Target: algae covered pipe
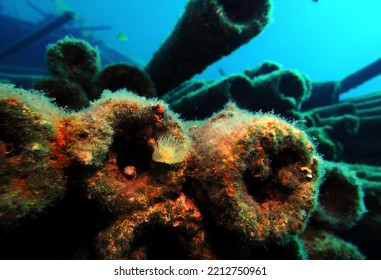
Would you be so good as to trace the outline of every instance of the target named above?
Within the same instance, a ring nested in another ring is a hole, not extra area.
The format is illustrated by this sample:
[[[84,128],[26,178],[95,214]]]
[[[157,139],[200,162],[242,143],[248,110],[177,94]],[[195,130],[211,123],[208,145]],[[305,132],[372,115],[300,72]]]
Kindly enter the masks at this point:
[[[146,68],[146,72],[149,74],[156,85],[157,91],[159,96],[171,89],[177,86],[194,75],[204,70],[207,66],[233,51],[250,40],[261,32],[270,20],[271,0],[191,0],[188,3],[185,11],[175,27],[172,33],[156,52]]]

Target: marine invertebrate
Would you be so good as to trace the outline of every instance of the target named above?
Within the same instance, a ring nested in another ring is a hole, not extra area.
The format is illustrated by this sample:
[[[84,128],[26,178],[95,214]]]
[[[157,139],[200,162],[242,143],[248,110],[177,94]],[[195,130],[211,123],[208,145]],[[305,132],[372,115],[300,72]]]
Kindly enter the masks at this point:
[[[163,94],[215,61],[248,41],[262,30],[269,20],[270,0],[195,0],[188,3],[187,9],[172,34],[155,55],[146,68],[158,87],[159,93],[169,103],[137,96],[151,97],[157,94],[154,84],[144,71],[123,63],[110,65],[100,71],[98,51],[82,40],[66,38],[49,47],[47,59],[52,76],[38,81],[34,87],[56,98],[57,105],[81,111],[65,112],[56,108],[42,94],[15,89],[11,86],[0,86],[0,228],[5,229],[0,235],[2,257],[12,250],[15,243],[29,253],[40,247],[25,240],[21,227],[13,240],[14,227],[29,221],[31,232],[49,247],[43,237],[49,237],[49,241],[66,240],[71,250],[69,257],[88,256],[111,259],[182,258],[200,259],[219,258],[252,258],[302,259],[307,258],[358,259],[365,258],[354,245],[340,238],[347,235],[350,241],[362,239],[365,231],[379,241],[379,170],[367,170],[365,194],[373,214],[364,217],[363,192],[355,175],[342,168],[341,164],[324,164],[308,135],[295,123],[291,123],[273,114],[250,113],[231,104],[205,121],[183,122],[168,106],[190,119],[208,117],[232,98],[244,109],[274,111],[287,117],[304,116],[315,127],[308,129],[311,134],[315,131],[322,145],[339,159],[345,150],[363,154],[365,150],[378,151],[380,144],[372,140],[379,125],[379,116],[374,107],[380,100],[373,96],[348,104],[300,113],[301,105],[310,94],[311,82],[300,72],[284,69],[274,63],[266,63],[241,75],[232,75],[217,81],[189,81],[168,94]],[[46,216],[37,214],[50,210],[58,201],[62,202]],[[330,116],[336,110],[350,114],[338,117]],[[358,150],[359,138],[370,144]],[[48,256],[61,257],[52,247]],[[325,170],[327,179],[319,186]],[[375,152],[372,161],[380,160]],[[67,218],[63,226],[59,217]],[[45,256],[40,252],[28,256]],[[64,228],[52,229],[58,224]]]
[[[202,258],[208,256],[199,252],[206,249],[201,217],[196,207],[182,192],[184,177],[185,162],[163,165],[152,160],[152,153],[160,160],[170,163],[182,161],[189,146],[185,131],[178,117],[163,104],[153,99],[147,100],[123,89],[117,93],[105,92],[101,99],[93,103],[89,109],[70,115],[64,129],[67,136],[64,141],[68,144],[67,153],[81,165],[93,167],[83,180],[84,190],[89,199],[97,202],[102,210],[110,215],[110,227],[99,234],[98,248],[102,258],[148,258],[150,253],[143,249],[150,241],[142,240],[142,236],[151,232],[153,227],[169,230],[181,240],[181,248],[192,247],[187,249],[192,258]],[[179,146],[168,146],[168,141]]]
[[[171,34],[156,53],[148,64],[146,70],[154,82],[159,96],[205,69],[208,65],[224,56],[229,54],[237,48],[246,43],[261,32],[269,21],[270,17],[271,1],[265,0],[233,1],[217,0],[196,0],[192,1],[188,1],[186,9]]]
[[[237,108],[230,103],[226,109],[214,115],[202,125],[196,125],[190,128],[191,135],[195,142],[191,149],[188,161],[189,195],[195,195],[195,199],[201,203],[219,226],[225,230],[235,233],[242,242],[254,243],[286,239],[291,235],[297,235],[303,231],[312,212],[316,208],[319,183],[322,175],[321,160],[316,153],[314,145],[303,131],[273,115],[265,114],[253,114]]]
[[[320,203],[325,209],[319,208],[312,214],[317,204],[320,180],[323,172],[321,160],[308,136],[302,130],[272,114],[252,113],[239,109],[233,103],[205,121],[183,123],[165,104],[155,99],[145,99],[125,90],[115,92],[105,91],[101,99],[92,103],[89,108],[76,112],[65,112],[56,108],[42,94],[16,89],[11,86],[1,86],[0,91],[0,184],[0,227],[8,230],[48,209],[63,197],[68,181],[97,213],[107,218],[91,234],[96,240],[96,250],[101,258],[210,258],[270,258],[268,250],[277,252],[276,258],[306,258],[306,247],[310,258],[363,258],[362,254],[352,244],[337,237],[331,232],[324,233],[315,227],[322,225],[337,229],[347,228],[361,218],[361,211],[346,211],[353,208],[353,201],[332,187],[343,182],[349,186],[348,194],[359,193],[355,201],[362,202],[362,197],[355,180],[335,164],[327,165],[327,184],[321,187]],[[178,164],[160,164],[151,158],[157,149],[167,155],[165,161]],[[332,194],[340,195],[346,205],[337,204],[338,209],[326,206],[332,201]],[[161,246],[166,246],[168,250],[161,254]],[[176,242],[167,243],[168,237]],[[173,160],[180,155],[181,161]],[[306,227],[308,220],[313,221]]]
[[[180,140],[176,138],[169,134],[165,135],[159,137],[155,145],[153,154],[152,155],[152,159],[157,162],[160,162],[169,164],[173,164],[178,163],[183,161],[189,150],[190,146],[189,140],[187,139]]]
[[[1,214],[0,224],[2,228],[8,229],[53,205],[64,195],[66,179],[78,188],[109,217],[110,231],[105,230],[100,233],[98,247],[101,256],[105,258],[140,258],[149,257],[151,253],[143,250],[140,246],[149,246],[141,237],[152,232],[152,227],[161,228],[157,234],[169,231],[179,238],[178,247],[188,252],[186,256],[194,258],[209,258],[210,253],[206,243],[202,223],[202,218],[197,208],[181,191],[185,164],[164,165],[154,162],[151,157],[155,144],[161,135],[172,135],[179,139],[187,139],[182,125],[177,116],[168,109],[166,105],[153,99],[147,100],[125,90],[115,93],[105,92],[102,98],[86,109],[78,112],[66,113],[54,107],[45,97],[8,86],[1,88],[0,108],[1,126],[0,148],[2,152],[0,166],[1,197],[0,198]],[[113,251],[112,245],[117,241],[126,245],[119,248],[119,253]],[[136,229],[132,235],[128,235],[126,224]],[[127,231],[121,235],[116,233],[125,228]],[[104,240],[106,232],[110,232]],[[140,243],[134,245],[136,240]]]
[[[62,132],[62,140],[67,148],[67,153],[83,164],[88,165],[101,165],[108,152],[113,149],[112,145],[119,145],[118,137],[123,138],[127,145],[124,149],[129,150],[130,154],[138,155],[139,150],[133,150],[133,147],[145,147],[141,155],[142,159],[146,160],[147,154],[152,154],[154,147],[161,135],[169,134],[174,135],[179,143],[186,143],[186,138],[182,131],[182,125],[175,114],[168,109],[168,106],[153,99],[149,100],[138,96],[127,90],[120,90],[117,92],[105,91],[103,92],[102,98],[92,103],[88,109],[75,113],[69,115],[61,120],[60,124]],[[118,147],[118,150],[123,150],[124,147]]]
[[[62,198],[65,191],[66,177],[62,169],[67,166],[69,161],[62,152],[57,144],[57,123],[64,113],[54,107],[47,98],[36,92],[32,94],[24,90],[15,88],[14,86],[0,84],[0,140],[1,152],[0,159],[0,229],[7,230],[19,225],[28,218],[35,217],[53,205]]]
[[[82,124],[68,127],[75,129],[66,135],[78,136],[65,140],[71,148],[68,152],[82,164],[96,167],[96,172],[87,176],[86,181],[86,191],[89,197],[96,200],[106,209],[112,213],[126,213],[143,209],[169,197],[175,197],[179,195],[183,177],[184,163],[173,165],[163,165],[152,161],[152,154],[155,154],[156,146],[162,135],[176,135],[177,139],[187,139],[183,126],[177,116],[170,111],[167,106],[153,99],[147,100],[142,97],[137,96],[126,90],[122,90],[116,93],[106,92],[101,99],[93,103],[88,110],[80,112],[76,115]],[[125,172],[126,168],[135,171],[132,176]],[[84,134],[89,136],[82,139],[79,137]],[[94,123],[94,119],[98,119],[98,123]],[[91,142],[87,141],[91,134]]]

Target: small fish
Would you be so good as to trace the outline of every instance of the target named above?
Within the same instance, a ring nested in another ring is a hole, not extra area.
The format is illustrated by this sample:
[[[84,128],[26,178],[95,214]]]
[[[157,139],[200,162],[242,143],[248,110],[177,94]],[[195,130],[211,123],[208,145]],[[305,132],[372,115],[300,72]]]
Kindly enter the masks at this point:
[[[118,33],[117,38],[120,42],[126,42],[128,39],[129,38],[125,35],[127,34],[122,33]]]
[[[222,68],[218,68],[218,70],[219,74],[223,77],[227,75],[226,74],[225,72]]]

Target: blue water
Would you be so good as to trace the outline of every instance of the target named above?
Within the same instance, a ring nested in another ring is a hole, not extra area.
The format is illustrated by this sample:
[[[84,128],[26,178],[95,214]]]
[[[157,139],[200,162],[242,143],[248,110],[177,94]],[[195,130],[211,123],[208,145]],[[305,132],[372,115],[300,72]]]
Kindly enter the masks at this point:
[[[273,0],[273,22],[266,27],[265,31],[229,56],[213,64],[201,74],[195,77],[204,78],[220,78],[218,69],[222,68],[225,73],[240,73],[267,60],[275,61],[281,64],[286,68],[297,69],[306,74],[314,81],[326,81],[339,80],[372,62],[380,58],[381,40],[381,0],[320,0],[316,3],[312,0]],[[187,0],[105,0],[66,0],[67,7],[62,9],[73,9],[88,26],[108,25],[112,26],[112,30],[97,31],[96,36],[122,52],[138,59],[144,64],[148,62],[154,52],[170,33],[184,9]],[[42,15],[38,13],[27,5],[25,0],[0,0],[2,12],[32,21],[42,20]],[[381,90],[381,75],[342,96],[346,97]],[[31,2],[45,12],[55,13],[55,4],[64,1],[36,0]],[[125,34],[127,40],[122,41],[117,38],[120,33]]]

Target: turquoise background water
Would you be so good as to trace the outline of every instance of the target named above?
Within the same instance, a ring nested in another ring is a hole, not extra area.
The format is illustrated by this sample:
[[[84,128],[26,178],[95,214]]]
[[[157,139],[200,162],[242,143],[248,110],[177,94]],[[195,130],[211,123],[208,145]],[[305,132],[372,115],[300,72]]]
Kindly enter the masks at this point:
[[[250,68],[268,60],[276,61],[286,68],[297,69],[308,75],[314,81],[324,81],[339,80],[381,57],[381,0],[320,0],[316,2],[309,0],[273,0],[273,18],[272,23],[268,25],[265,31],[229,56],[224,58],[207,68],[198,78],[220,78],[219,68],[223,69],[225,73],[240,73],[245,69]],[[184,10],[187,1],[183,0],[80,0],[55,1],[51,0],[36,0],[31,2],[45,12],[56,13],[56,6],[60,6],[60,12],[73,9],[88,26],[111,25],[111,30],[96,31],[96,36],[122,52],[140,60],[143,65],[149,61],[152,55],[169,34]],[[32,21],[37,22],[43,19],[42,15],[29,7],[25,0],[1,0],[2,12]],[[381,78],[380,76],[343,95],[344,98],[359,94],[372,92],[381,90]],[[128,40],[122,41],[118,37],[120,33],[125,34]]]

